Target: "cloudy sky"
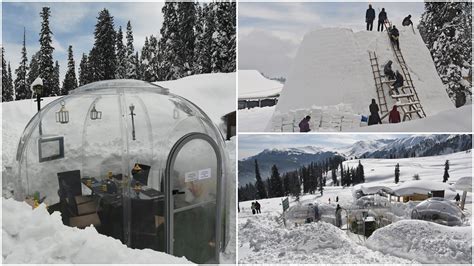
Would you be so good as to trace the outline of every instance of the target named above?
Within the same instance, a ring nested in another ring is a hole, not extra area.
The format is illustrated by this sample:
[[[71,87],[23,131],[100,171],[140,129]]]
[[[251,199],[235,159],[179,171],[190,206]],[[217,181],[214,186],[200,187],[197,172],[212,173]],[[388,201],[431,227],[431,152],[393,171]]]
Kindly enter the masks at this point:
[[[313,29],[325,27],[341,27],[350,28],[356,31],[365,30],[365,13],[369,3],[354,2],[350,3],[340,2],[303,2],[287,3],[283,2],[263,3],[240,2],[238,10],[239,28],[238,42],[239,69],[256,69],[270,77],[285,77],[291,66],[292,59],[296,55],[297,49],[305,33]],[[417,25],[424,10],[424,2],[407,2],[403,3],[391,2],[380,3],[371,2],[377,16],[382,7],[386,9],[388,17],[395,25],[400,24],[404,17],[411,13],[413,22]],[[374,22],[375,31],[378,25]]]
[[[266,149],[281,148],[289,148],[309,146],[316,146],[326,148],[338,148],[351,145],[358,141],[363,140],[392,139],[403,138],[409,136],[404,134],[346,134],[343,133],[339,134],[255,134],[239,134],[238,147],[238,160],[255,155]]]
[[[99,11],[106,7],[114,18],[116,30],[121,25],[124,32],[124,43],[125,41],[125,31],[127,20],[131,21],[134,38],[135,49],[141,49],[146,36],[153,35],[158,36],[163,20],[161,10],[163,3],[63,3],[23,3],[19,2],[13,3],[2,2],[2,42],[5,48],[5,60],[11,63],[12,72],[17,68],[20,60],[23,37],[23,28],[26,27],[26,39],[28,59],[30,62],[32,54],[39,50],[39,34],[41,27],[41,21],[40,13],[43,6],[51,7],[50,28],[53,33],[54,59],[59,61],[62,81],[67,68],[67,50],[69,45],[73,46],[74,57],[76,65],[76,75],[78,71],[78,67],[83,53],[88,53],[92,47],[94,40],[93,34]]]

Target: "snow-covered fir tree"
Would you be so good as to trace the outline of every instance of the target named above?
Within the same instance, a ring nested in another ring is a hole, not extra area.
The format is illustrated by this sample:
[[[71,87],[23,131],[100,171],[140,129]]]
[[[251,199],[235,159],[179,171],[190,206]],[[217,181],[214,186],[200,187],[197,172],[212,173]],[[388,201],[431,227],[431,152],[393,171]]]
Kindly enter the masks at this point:
[[[142,79],[141,67],[139,54],[138,51],[136,51],[133,62],[135,63],[135,68],[134,66],[135,71],[135,75],[136,79]]]
[[[92,81],[114,79],[116,74],[116,52],[115,48],[116,38],[116,33],[114,29],[114,19],[106,8],[99,12],[98,22],[95,26],[94,36],[95,38],[94,46],[89,55],[89,65],[92,76]]]
[[[9,62],[7,67],[7,65],[4,54],[5,54],[4,48],[2,46],[2,102],[11,101],[13,100],[13,82],[11,76],[11,71],[10,64]]]
[[[60,76],[60,67],[58,62],[56,59],[55,63],[53,75],[53,77],[51,81],[51,85],[53,90],[51,95],[53,96],[57,96],[61,95]]]
[[[126,33],[126,64],[126,72],[127,78],[132,79],[137,79],[137,68],[136,70],[137,64],[135,54],[135,52],[133,42],[134,41],[132,27],[130,21],[127,22]]]
[[[123,79],[127,77],[127,60],[126,51],[125,47],[123,43],[123,34],[121,26],[120,25],[118,32],[117,31],[116,42],[117,64],[116,75],[115,75],[117,79]]]
[[[28,76],[27,79],[28,89],[30,89],[30,94],[31,92],[31,85],[37,77],[39,77],[40,74],[39,69],[39,52],[35,53],[34,53],[31,59],[29,66]]]
[[[42,20],[39,43],[40,41],[40,47],[38,61],[38,67],[39,75],[43,80],[43,85],[42,96],[48,96],[55,95],[57,91],[53,91],[56,89],[52,84],[54,77],[54,67],[53,54],[54,48],[52,45],[52,32],[49,26],[50,8],[48,7],[43,7],[41,13],[40,13]]]
[[[179,2],[177,10],[179,27],[177,45],[182,48],[178,50],[178,63],[182,64],[181,73],[181,77],[191,75],[192,71],[194,55],[194,51],[195,35],[194,29],[196,22],[196,4],[192,2]]]
[[[84,52],[83,54],[80,62],[79,69],[79,86],[81,86],[90,83],[91,81],[90,73],[88,67],[88,57]]]
[[[72,45],[69,45],[68,50],[68,67],[62,86],[61,95],[67,95],[69,91],[74,89],[78,87],[77,82],[75,68],[75,62],[73,56],[73,54]]]
[[[151,47],[148,38],[146,36],[144,45],[141,52],[140,61],[140,72],[143,80],[148,81],[156,81],[152,79],[154,76],[152,67],[151,63],[152,59],[151,54]]]
[[[197,3],[196,8],[195,38],[194,52],[193,67],[193,72],[196,74],[207,73],[211,73],[211,65],[210,61],[211,55],[211,51],[210,47],[212,39],[212,33],[214,26],[214,15],[210,7],[211,4],[206,4],[205,3],[203,7]]]
[[[438,72],[442,80],[446,87],[448,93],[458,107],[472,102],[472,81],[471,77],[472,73],[472,4],[469,0],[464,2],[425,2],[425,11],[421,19],[419,26],[420,33],[424,41],[429,49]]]
[[[27,82],[28,66],[28,62],[26,46],[26,31],[24,28],[23,44],[21,52],[21,59],[18,67],[15,71],[15,73],[16,77],[14,82],[15,88],[15,100],[27,99],[31,98],[31,91]]]
[[[149,66],[151,69],[152,76],[151,81],[157,81],[159,80],[159,76],[160,59],[160,55],[158,47],[158,40],[155,36],[151,35],[149,39],[149,57],[150,63],[149,61]]]
[[[216,26],[212,36],[213,41],[211,46],[212,52],[211,64],[212,72],[231,72],[235,71],[235,24],[236,26],[235,17],[235,2],[220,2],[214,4],[216,19]]]

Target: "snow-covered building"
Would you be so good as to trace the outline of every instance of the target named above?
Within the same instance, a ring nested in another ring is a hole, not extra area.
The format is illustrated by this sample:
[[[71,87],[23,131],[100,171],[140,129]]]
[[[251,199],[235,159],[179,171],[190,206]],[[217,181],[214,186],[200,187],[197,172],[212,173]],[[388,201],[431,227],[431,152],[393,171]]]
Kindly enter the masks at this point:
[[[283,84],[277,81],[266,78],[261,73],[256,70],[239,70],[238,79],[239,92],[238,97],[238,108],[241,109],[257,107],[273,106],[278,103],[278,98],[280,94],[283,87]]]
[[[93,224],[99,233],[116,238],[129,247],[141,249],[148,248],[178,256],[184,256],[195,263],[216,263],[228,240],[228,221],[224,216],[224,209],[235,206],[225,197],[230,197],[232,190],[225,185],[226,175],[231,175],[224,140],[216,125],[198,106],[186,99],[171,93],[165,88],[147,82],[132,80],[112,80],[92,83],[78,88],[66,96],[58,98],[42,108],[31,120],[26,127],[18,145],[17,154],[15,200],[31,202],[34,207],[39,203],[46,203],[50,212],[59,211],[65,225],[82,228]]]

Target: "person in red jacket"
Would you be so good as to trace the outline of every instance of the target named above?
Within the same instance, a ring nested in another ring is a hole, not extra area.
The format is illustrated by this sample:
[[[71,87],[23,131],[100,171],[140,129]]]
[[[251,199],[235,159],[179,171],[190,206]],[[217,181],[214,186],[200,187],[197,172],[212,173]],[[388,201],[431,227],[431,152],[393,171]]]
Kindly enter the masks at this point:
[[[398,106],[394,105],[392,110],[390,111],[389,118],[389,123],[399,123],[401,120],[399,110],[398,112],[397,107]]]

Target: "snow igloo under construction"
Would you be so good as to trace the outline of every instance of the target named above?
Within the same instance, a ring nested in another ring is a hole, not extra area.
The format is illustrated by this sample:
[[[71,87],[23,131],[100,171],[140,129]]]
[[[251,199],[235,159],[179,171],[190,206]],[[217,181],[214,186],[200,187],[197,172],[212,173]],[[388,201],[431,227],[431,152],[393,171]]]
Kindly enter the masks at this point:
[[[224,212],[230,205],[225,206],[225,179],[227,168],[227,157],[224,151],[224,140],[219,130],[201,109],[189,101],[171,93],[166,89],[147,82],[132,80],[112,80],[92,83],[79,88],[45,106],[28,123],[20,140],[17,153],[18,171],[18,181],[15,196],[18,200],[25,200],[35,203],[45,202],[50,212],[60,211],[65,225],[83,228],[93,224],[99,233],[116,238],[132,248],[149,248],[178,256],[183,256],[196,263],[215,263],[219,261],[219,254],[225,246],[227,229]]]

